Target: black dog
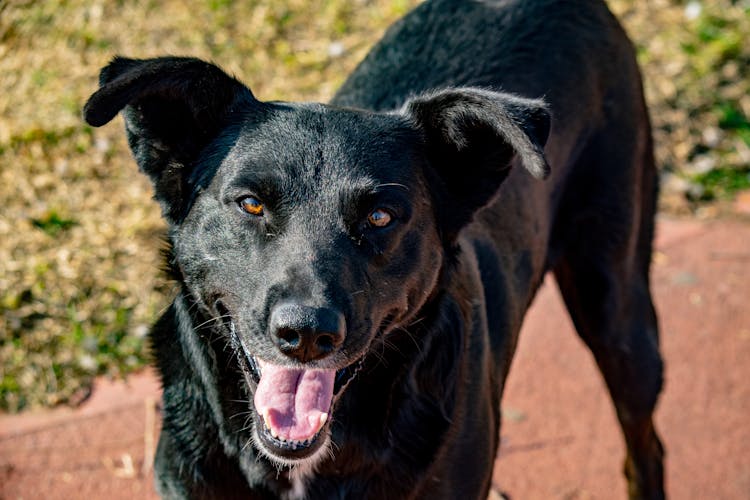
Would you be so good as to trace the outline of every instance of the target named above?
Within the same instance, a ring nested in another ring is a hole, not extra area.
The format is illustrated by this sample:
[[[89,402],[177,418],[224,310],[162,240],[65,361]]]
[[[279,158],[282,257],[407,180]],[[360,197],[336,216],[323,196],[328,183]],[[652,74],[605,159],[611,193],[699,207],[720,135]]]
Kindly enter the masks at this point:
[[[423,4],[389,30],[329,104],[258,102],[249,89],[214,66],[195,59],[168,57],[148,60],[116,59],[101,72],[101,87],[85,106],[86,121],[100,127],[124,109],[128,140],[141,170],[150,177],[169,226],[170,266],[183,288],[152,331],[153,348],[164,385],[164,424],[157,455],[157,488],[169,498],[486,498],[499,438],[501,395],[523,317],[546,271],[553,270],[577,329],[594,354],[614,400],[627,444],[626,473],[632,498],[663,498],[661,448],[651,417],[663,381],[656,319],[648,287],[656,182],[649,123],[632,47],[603,2],[548,0],[469,1],[439,0]]]

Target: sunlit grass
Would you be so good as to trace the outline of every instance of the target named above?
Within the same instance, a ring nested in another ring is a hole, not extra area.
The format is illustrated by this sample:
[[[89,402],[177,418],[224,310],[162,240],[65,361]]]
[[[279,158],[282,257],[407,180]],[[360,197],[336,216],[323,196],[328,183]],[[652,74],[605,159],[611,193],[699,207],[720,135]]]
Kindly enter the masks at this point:
[[[126,1],[42,0],[34,2],[0,2],[0,282],[0,408],[13,411],[26,407],[46,406],[81,398],[92,377],[102,374],[120,376],[148,362],[147,328],[168,303],[175,286],[160,275],[163,225],[147,179],[139,175],[127,149],[121,120],[97,130],[84,125],[79,112],[87,97],[96,89],[98,70],[116,54],[145,57],[167,54],[192,55],[214,61],[247,83],[261,100],[327,100],[387,26],[415,5],[417,0],[253,0],[242,2],[223,0],[140,0]],[[657,157],[662,168],[704,187],[702,198],[721,198],[746,187],[750,153],[750,43],[750,9],[748,1],[717,0],[698,4],[697,16],[689,17],[685,2],[664,0],[614,0],[610,3],[633,37],[643,69],[657,143]]]

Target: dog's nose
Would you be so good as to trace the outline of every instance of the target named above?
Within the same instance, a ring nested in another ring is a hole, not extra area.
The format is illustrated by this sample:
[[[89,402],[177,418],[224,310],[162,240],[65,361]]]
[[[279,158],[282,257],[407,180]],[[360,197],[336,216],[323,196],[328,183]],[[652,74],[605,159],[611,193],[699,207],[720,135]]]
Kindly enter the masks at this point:
[[[280,304],[273,309],[270,320],[270,332],[280,349],[284,354],[301,362],[307,362],[323,358],[333,352],[343,343],[345,336],[345,321],[343,315],[337,311],[329,308],[322,308],[310,307],[297,304]]]

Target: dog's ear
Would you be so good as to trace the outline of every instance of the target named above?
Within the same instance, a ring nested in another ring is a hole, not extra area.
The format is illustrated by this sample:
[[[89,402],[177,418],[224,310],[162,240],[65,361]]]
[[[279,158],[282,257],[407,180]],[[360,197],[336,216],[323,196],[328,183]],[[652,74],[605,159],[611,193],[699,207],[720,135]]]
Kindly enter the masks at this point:
[[[190,194],[187,182],[199,154],[218,134],[233,111],[258,103],[249,89],[214,65],[194,58],[167,57],[139,60],[117,57],[100,72],[100,87],[89,99],[84,108],[84,118],[91,126],[101,126],[113,119],[119,111],[123,110],[129,144],[140,169],[150,177],[155,187],[155,196],[161,204],[165,217],[172,222],[179,218]]]
[[[454,88],[416,96],[407,101],[402,110],[424,133],[430,163],[436,170],[446,196],[450,197],[450,209],[441,214],[445,234],[452,239],[461,228],[470,221],[474,213],[491,201],[509,172],[514,157],[536,178],[547,178],[550,170],[542,151],[549,133],[551,117],[543,100],[527,99],[508,94],[473,88]]]

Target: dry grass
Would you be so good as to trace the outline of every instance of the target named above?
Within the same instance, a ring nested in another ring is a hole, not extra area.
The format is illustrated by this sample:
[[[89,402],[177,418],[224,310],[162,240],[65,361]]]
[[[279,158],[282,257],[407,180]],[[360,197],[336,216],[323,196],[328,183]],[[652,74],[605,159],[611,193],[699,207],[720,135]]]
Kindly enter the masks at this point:
[[[714,212],[714,206],[706,207],[705,202],[726,200],[737,190],[750,188],[750,43],[750,0],[677,1],[671,0],[634,1],[614,0],[610,3],[623,22],[635,43],[644,75],[646,91],[655,131],[657,159],[662,171],[662,209],[685,213],[697,211]]]
[[[97,374],[120,375],[141,366],[148,359],[145,338],[148,326],[167,303],[173,287],[158,274],[163,227],[148,184],[137,172],[125,144],[121,123],[94,130],[81,123],[80,108],[95,87],[98,70],[116,53],[141,57],[165,54],[189,54],[213,60],[248,83],[260,99],[326,100],[387,26],[417,2],[413,0],[303,0],[231,2],[227,0],[105,1],[0,1],[0,226],[0,407],[9,410],[77,401],[84,397],[91,378]],[[688,19],[685,4],[666,0],[612,1],[613,9],[622,17],[639,50],[657,132],[659,160],[664,167],[673,210],[689,210],[697,200],[724,195],[746,181],[750,152],[748,80],[750,28],[749,1],[717,0],[705,5],[696,19]]]

